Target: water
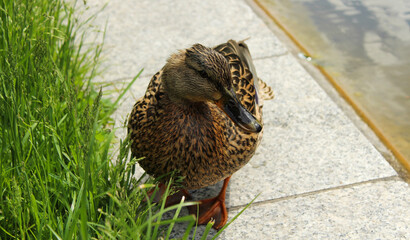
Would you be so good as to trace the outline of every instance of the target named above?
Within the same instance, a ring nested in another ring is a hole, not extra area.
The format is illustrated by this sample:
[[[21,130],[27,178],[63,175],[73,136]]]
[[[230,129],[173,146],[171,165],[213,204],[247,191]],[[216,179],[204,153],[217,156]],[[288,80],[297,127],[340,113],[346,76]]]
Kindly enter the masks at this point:
[[[261,0],[262,5],[276,17],[292,35],[308,50],[311,56],[302,56],[311,62],[321,66],[327,71],[383,133],[399,152],[410,162],[410,0],[404,0],[311,0]]]

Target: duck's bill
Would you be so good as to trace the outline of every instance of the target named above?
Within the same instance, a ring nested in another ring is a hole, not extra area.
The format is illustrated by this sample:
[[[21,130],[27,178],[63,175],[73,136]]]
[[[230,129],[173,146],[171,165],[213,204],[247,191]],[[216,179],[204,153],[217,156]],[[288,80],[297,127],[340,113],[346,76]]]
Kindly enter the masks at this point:
[[[231,90],[224,95],[221,99],[216,102],[216,105],[237,125],[246,131],[258,133],[262,130],[262,126],[254,116],[246,109],[242,105],[237,98],[235,93]]]

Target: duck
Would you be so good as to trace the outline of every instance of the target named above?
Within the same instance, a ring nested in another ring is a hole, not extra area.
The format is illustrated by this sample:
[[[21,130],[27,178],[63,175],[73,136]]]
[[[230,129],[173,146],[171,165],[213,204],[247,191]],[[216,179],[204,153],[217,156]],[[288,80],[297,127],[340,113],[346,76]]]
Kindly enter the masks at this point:
[[[203,188],[224,181],[221,191],[217,196],[199,201],[199,207],[190,207],[189,212],[197,217],[198,224],[207,224],[210,220],[214,221],[213,228],[220,229],[226,224],[228,217],[225,201],[226,190],[231,176],[250,161],[262,138],[263,132],[262,109],[264,100],[273,99],[273,90],[258,77],[248,47],[244,41],[230,40],[214,47],[206,47],[198,43],[171,55],[162,69],[153,76],[143,97],[136,101],[128,120],[128,133],[131,143],[131,153],[134,158],[143,158],[137,162],[150,176],[157,178],[175,172],[182,177],[182,187],[179,193],[192,200],[189,190]]]

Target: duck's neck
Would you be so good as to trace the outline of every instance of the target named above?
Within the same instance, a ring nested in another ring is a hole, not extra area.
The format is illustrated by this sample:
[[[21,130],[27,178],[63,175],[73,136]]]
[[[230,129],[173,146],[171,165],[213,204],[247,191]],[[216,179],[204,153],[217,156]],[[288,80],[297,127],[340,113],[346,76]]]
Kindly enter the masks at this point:
[[[203,102],[194,102],[183,99],[175,99],[169,98],[170,103],[175,109],[179,109],[182,112],[188,115],[205,115],[203,116],[210,114],[209,106],[207,103]]]
[[[197,114],[202,112],[207,113],[209,113],[209,104],[201,101],[194,102],[187,99],[181,98],[169,93],[165,87],[162,83],[160,87],[161,88],[161,92],[163,92],[165,96],[164,101],[171,109],[178,109],[184,112],[190,112],[195,113]]]

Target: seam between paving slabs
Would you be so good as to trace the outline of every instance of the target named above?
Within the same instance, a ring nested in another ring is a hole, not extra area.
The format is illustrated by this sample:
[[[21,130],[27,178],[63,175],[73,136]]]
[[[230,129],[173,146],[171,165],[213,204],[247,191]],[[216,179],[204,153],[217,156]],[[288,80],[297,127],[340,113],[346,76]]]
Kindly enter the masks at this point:
[[[392,175],[392,176],[380,178],[364,181],[333,187],[307,192],[302,193],[293,195],[266,200],[259,202],[252,203],[251,206],[255,207],[256,206],[260,206],[272,203],[300,198],[305,197],[316,195],[322,193],[329,192],[342,189],[348,189],[353,187],[365,185],[373,183],[383,182],[390,181],[403,181],[404,180],[397,175]],[[234,206],[228,208],[229,211],[234,210],[239,210],[247,206],[247,204],[243,204],[243,205]]]

